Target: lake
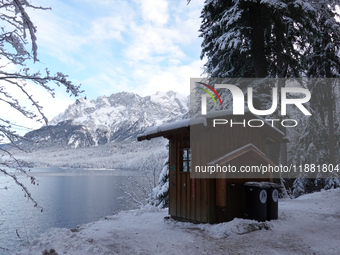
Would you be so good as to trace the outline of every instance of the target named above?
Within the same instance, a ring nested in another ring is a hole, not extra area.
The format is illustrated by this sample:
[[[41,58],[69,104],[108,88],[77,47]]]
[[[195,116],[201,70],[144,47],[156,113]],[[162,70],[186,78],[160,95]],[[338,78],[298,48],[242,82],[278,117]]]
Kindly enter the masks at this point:
[[[52,168],[50,169],[32,169],[32,173],[39,181],[39,186],[35,185],[31,185],[29,179],[22,177],[20,179],[28,188],[35,200],[45,209],[41,213],[39,209],[35,208],[33,203],[25,198],[22,190],[8,177],[0,175],[0,247],[9,249],[11,251],[6,251],[0,248],[0,254],[11,254],[22,249],[24,246],[28,245],[28,241],[32,241],[36,235],[44,232],[50,228],[54,227],[69,228],[74,228],[82,224],[98,220],[107,215],[111,215],[119,211],[124,210],[131,209],[131,205],[123,204],[124,200],[117,198],[121,197],[122,193],[119,187],[121,183],[129,184],[126,179],[126,175],[132,175],[136,172],[115,170],[99,170],[65,169]],[[7,185],[7,190],[2,188]]]

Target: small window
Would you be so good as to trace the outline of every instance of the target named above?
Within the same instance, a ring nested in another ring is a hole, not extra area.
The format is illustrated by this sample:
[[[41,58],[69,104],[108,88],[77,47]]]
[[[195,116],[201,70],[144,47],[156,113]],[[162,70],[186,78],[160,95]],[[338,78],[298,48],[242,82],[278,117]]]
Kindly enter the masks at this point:
[[[190,148],[185,148],[181,150],[181,165],[182,163],[181,171],[184,172],[190,172],[191,170],[191,155]]]

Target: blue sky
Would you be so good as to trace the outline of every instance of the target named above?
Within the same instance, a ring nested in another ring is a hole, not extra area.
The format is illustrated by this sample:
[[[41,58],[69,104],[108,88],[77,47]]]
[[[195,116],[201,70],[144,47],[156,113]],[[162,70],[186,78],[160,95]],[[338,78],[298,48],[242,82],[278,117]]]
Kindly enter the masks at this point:
[[[52,7],[52,11],[38,11],[30,12],[38,30],[39,59],[53,71],[61,71],[69,75],[74,82],[82,84],[88,98],[92,99],[102,95],[108,95],[121,91],[130,91],[144,96],[160,90],[164,91],[173,90],[189,95],[189,78],[201,75],[203,63],[200,59],[200,51],[201,38],[199,38],[200,17],[203,1],[192,1],[188,6],[186,0],[148,0],[116,1],[100,0],[92,1],[82,0],[64,1],[48,0],[35,3]]]
[[[133,92],[143,96],[160,91],[172,90],[185,94],[189,94],[189,82],[191,77],[199,77],[203,72],[204,61],[200,61],[201,43],[203,39],[199,38],[200,14],[204,0],[193,0],[188,6],[186,0],[134,0],[128,1],[112,0],[71,0],[67,1],[57,0],[46,0],[42,1],[34,0],[32,4],[53,8],[45,11],[39,10],[29,11],[32,20],[37,27],[38,57],[41,63],[29,66],[34,70],[43,70],[46,66],[54,73],[60,71],[67,75],[76,84],[81,84],[88,99],[94,99],[100,96],[125,91]],[[44,92],[34,87],[33,92],[40,97],[46,114],[49,120],[62,111],[75,100],[57,89],[57,99],[52,100]],[[19,118],[14,121],[18,124],[37,128],[37,124]]]

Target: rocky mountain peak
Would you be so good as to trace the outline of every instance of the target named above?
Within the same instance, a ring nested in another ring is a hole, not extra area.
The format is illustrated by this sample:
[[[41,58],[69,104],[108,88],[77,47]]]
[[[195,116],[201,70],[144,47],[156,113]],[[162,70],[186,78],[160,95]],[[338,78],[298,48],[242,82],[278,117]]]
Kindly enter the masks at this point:
[[[59,141],[58,144],[64,144],[67,146],[88,146],[104,144],[113,141],[118,141],[131,138],[133,139],[147,127],[161,124],[183,118],[188,113],[189,107],[189,97],[172,91],[164,92],[158,92],[153,95],[142,97],[137,94],[129,92],[121,92],[113,94],[109,96],[101,96],[94,100],[87,100],[83,97],[78,99],[63,112],[51,120],[49,130],[59,130],[63,128],[71,132],[64,132],[68,137],[58,136],[58,139],[66,140],[63,142]],[[27,136],[34,137],[38,137],[45,141],[57,136],[51,136],[47,137],[47,132],[44,128],[43,133],[38,130],[30,132]],[[73,135],[72,130],[76,130],[78,135]],[[87,142],[81,141],[84,138]],[[77,129],[72,127],[77,125]],[[81,130],[83,135],[79,135]],[[53,145],[53,142],[48,143]]]

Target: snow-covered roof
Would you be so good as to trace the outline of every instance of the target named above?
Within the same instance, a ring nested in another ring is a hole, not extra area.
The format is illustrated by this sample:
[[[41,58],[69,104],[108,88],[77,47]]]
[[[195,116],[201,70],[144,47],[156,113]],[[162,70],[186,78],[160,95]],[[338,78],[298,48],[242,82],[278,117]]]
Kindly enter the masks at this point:
[[[142,134],[137,135],[137,140],[140,141],[147,139],[151,139],[151,138],[163,136],[166,132],[178,130],[189,127],[192,125],[200,124],[207,125],[207,119],[210,119],[224,116],[228,116],[233,114],[233,110],[222,110],[220,111],[212,111],[207,113],[206,115],[202,115],[199,113],[190,118],[185,119],[170,123],[166,123],[159,126],[154,126],[146,128]],[[252,114],[246,106],[245,113],[250,113],[255,117],[262,120],[268,126],[273,129],[277,132],[284,136],[285,134],[281,131],[275,127],[272,127],[272,125],[264,119],[262,117]]]
[[[276,165],[268,158],[267,158],[265,154],[255,146],[251,143],[241,147],[218,158],[206,164],[209,165],[214,165],[219,164],[219,165],[227,163],[234,159],[243,155],[251,151],[252,152],[256,153],[259,157],[263,159],[267,162],[272,165]]]
[[[147,128],[146,129],[143,133],[138,135],[137,138],[150,135],[176,129],[184,127],[189,127],[190,125],[190,119],[188,118],[189,119],[185,119],[170,123],[166,123],[159,126],[155,126]]]
[[[140,141],[147,139],[149,139],[162,136],[165,132],[187,128],[191,125],[196,124],[202,124],[206,125],[206,118],[201,116],[196,115],[192,118],[189,118],[170,123],[166,123],[159,126],[155,126],[144,129],[146,130],[141,134],[137,135],[137,140]]]

